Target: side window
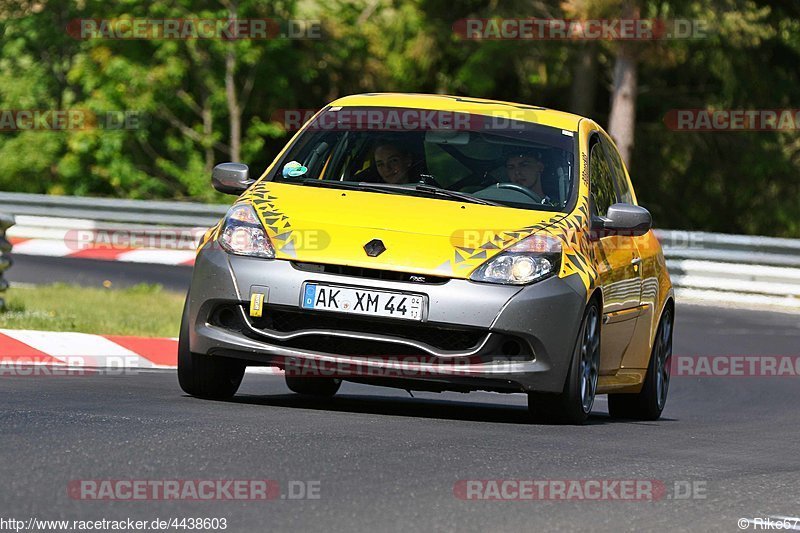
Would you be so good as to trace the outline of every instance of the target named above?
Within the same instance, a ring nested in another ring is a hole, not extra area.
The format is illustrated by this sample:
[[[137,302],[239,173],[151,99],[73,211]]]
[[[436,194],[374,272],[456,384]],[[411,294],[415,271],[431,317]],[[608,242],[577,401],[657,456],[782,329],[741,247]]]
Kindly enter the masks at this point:
[[[319,178],[329,158],[333,148],[337,145],[342,137],[340,133],[329,133],[323,137],[315,135],[306,135],[300,139],[300,143],[294,146],[290,149],[293,159],[308,169],[303,177],[308,178]],[[288,154],[277,168],[274,178],[279,180],[284,178],[282,175],[282,171],[285,165],[290,162]]]
[[[624,166],[618,152],[615,147],[604,139],[601,142],[607,155],[610,164],[612,176],[618,195],[619,201],[624,203],[633,204],[633,198],[625,174]]]
[[[338,179],[347,181],[353,180],[355,175],[369,166],[371,157],[371,143],[368,143],[365,135],[359,138],[353,139],[349,146],[345,147],[346,151],[343,154],[344,159],[342,163],[342,169],[338,176],[328,179]]]
[[[591,149],[589,162],[590,168],[590,186],[591,214],[594,216],[605,216],[610,205],[616,203],[616,196],[610,168],[607,159],[604,154],[600,143],[595,143]]]

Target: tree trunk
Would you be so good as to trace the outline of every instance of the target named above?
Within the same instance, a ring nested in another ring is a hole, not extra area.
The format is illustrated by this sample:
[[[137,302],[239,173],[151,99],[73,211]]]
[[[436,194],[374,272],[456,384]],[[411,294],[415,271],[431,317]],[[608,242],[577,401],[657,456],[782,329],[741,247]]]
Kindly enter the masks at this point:
[[[609,133],[616,143],[623,161],[629,166],[634,142],[634,132],[636,116],[637,84],[638,57],[636,51],[636,47],[639,43],[622,40],[617,45],[616,59],[614,68],[609,123]],[[634,1],[630,0],[624,4],[622,11],[622,17],[626,19],[639,18],[640,12]]]
[[[616,143],[623,161],[629,164],[634,142],[634,132],[636,116],[637,82],[637,60],[630,43],[620,41],[613,76],[613,85],[611,97],[611,107],[609,121],[609,133]]]
[[[235,81],[236,59],[234,46],[234,42],[229,42],[225,64],[225,77],[226,95],[230,125],[230,157],[232,162],[241,162],[241,121],[242,111],[239,104]],[[233,20],[237,18],[237,6],[235,2],[230,5],[229,12],[229,18]]]
[[[598,65],[597,58],[597,42],[590,41],[579,46],[574,60],[573,79],[570,97],[570,111],[578,115],[587,116],[593,115],[596,90]]]
[[[210,102],[210,98],[206,96],[203,102],[202,116],[203,126],[203,137],[206,142],[205,151],[205,169],[206,175],[210,175],[214,165],[214,149],[211,140],[213,137],[213,116]]]

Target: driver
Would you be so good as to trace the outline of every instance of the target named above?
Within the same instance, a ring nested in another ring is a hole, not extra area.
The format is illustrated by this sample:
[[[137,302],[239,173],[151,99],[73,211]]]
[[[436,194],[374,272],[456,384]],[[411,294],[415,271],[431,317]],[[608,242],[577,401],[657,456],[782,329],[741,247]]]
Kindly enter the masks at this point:
[[[388,141],[379,143],[375,148],[373,156],[375,168],[383,182],[390,184],[403,184],[411,182],[414,178],[413,173],[411,169],[414,163],[413,156],[410,150],[399,143]]]
[[[510,154],[506,160],[506,170],[509,181],[515,184],[525,187],[543,199],[548,199],[542,187],[542,176],[545,166],[541,159],[541,155],[537,151],[521,149]]]

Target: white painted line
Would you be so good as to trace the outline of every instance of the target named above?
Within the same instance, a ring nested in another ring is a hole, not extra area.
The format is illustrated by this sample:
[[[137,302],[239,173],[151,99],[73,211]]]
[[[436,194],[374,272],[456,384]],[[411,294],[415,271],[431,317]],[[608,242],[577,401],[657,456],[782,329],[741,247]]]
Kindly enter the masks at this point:
[[[141,249],[122,253],[116,257],[115,261],[143,263],[166,264],[171,265],[180,264],[195,258],[196,252],[192,250],[171,250],[149,249]]]
[[[800,518],[796,517],[778,516],[772,516],[768,517],[782,522],[782,525],[789,527],[783,527],[784,530],[791,530],[800,531]]]

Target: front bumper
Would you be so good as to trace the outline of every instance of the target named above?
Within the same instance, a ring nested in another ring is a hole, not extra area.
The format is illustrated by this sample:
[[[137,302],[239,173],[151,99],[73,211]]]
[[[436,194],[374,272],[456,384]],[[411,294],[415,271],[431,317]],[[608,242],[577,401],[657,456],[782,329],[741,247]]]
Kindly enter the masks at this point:
[[[426,284],[304,271],[288,261],[233,256],[211,246],[200,251],[195,263],[188,310],[190,349],[195,353],[244,359],[253,364],[296,368],[308,364],[341,371],[346,379],[423,390],[473,390],[561,392],[565,381],[587,295],[577,276],[562,279],[555,277],[524,287],[485,284],[456,279]],[[399,324],[397,320],[352,319],[341,314],[301,311],[299,305],[303,284],[309,281],[424,294],[428,303],[423,323]],[[281,325],[251,319],[246,311],[252,289],[268,293],[265,314],[281,318]],[[375,353],[364,352],[364,346],[374,346]],[[220,309],[229,314],[221,322]]]

